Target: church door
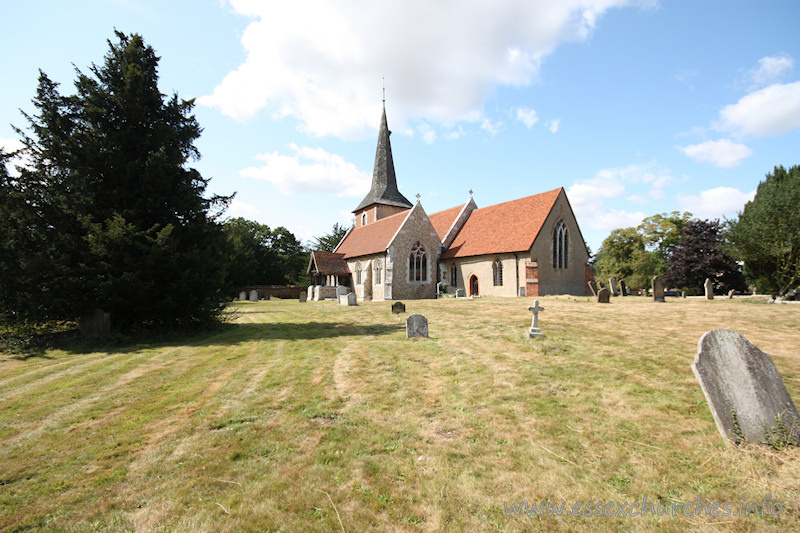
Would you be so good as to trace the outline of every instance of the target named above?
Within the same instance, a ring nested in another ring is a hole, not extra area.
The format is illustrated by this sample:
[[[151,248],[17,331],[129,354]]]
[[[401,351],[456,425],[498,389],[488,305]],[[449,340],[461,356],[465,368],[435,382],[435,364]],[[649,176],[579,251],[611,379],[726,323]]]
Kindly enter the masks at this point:
[[[475,296],[479,295],[479,287],[478,280],[477,276],[473,275],[470,277],[470,281],[469,285],[470,289],[470,294],[471,296]]]

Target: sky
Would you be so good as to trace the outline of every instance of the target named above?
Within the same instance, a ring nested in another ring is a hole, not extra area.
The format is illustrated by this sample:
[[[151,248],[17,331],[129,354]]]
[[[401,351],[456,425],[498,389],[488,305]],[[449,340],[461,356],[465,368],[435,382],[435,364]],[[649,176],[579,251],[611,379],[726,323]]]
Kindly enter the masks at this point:
[[[540,0],[342,0],[336,1],[156,0],[4,0],[0,28],[4,75],[0,85],[0,145],[11,151],[20,144],[12,126],[27,127],[21,111],[31,114],[39,69],[59,83],[62,94],[74,94],[75,70],[102,63],[115,30],[141,34],[159,55],[160,91],[195,101],[194,113],[204,131],[196,144],[203,157],[189,164],[210,180],[208,193],[236,195],[226,215],[287,228],[305,242],[329,232],[334,223],[352,224],[352,212],[369,189],[384,95],[399,189],[414,202],[416,193],[429,214],[465,203],[471,190],[479,208],[564,186],[589,248],[595,253],[612,229],[635,226],[652,214],[689,211],[699,218],[735,218],[773,167],[800,165],[800,3],[795,0]]]

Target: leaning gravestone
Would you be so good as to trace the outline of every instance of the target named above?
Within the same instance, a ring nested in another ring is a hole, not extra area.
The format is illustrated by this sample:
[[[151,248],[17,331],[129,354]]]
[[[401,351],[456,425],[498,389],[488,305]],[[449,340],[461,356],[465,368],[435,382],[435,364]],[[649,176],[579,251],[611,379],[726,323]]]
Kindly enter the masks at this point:
[[[599,290],[597,294],[597,299],[598,303],[610,303],[610,290],[604,287]]]
[[[251,290],[249,294],[249,300],[252,301],[258,301],[259,297],[259,294],[257,290]]]
[[[787,390],[770,357],[734,331],[719,329],[705,333],[698,342],[698,352],[691,367],[700,384],[721,435],[737,444],[744,442],[763,444],[800,444],[800,416]]]
[[[80,329],[81,337],[88,339],[101,339],[109,336],[110,332],[110,313],[104,311],[100,309],[95,309],[92,313],[85,316],[80,319]]]
[[[588,285],[593,296],[597,296],[598,289],[595,280],[588,280]]]
[[[704,281],[705,297],[708,300],[713,300],[714,298],[713,288],[713,284],[710,278],[706,278],[705,283]]]
[[[734,289],[731,289],[728,294],[728,298],[731,299],[733,299],[735,291]]]
[[[653,302],[665,302],[665,287],[664,278],[661,276],[656,276],[652,278],[652,282]]]
[[[247,294],[245,291],[241,291],[239,294],[239,299],[240,301],[244,301],[247,300]]]
[[[617,284],[617,282],[615,278],[610,278],[609,281],[609,287],[612,296],[618,296],[619,294]]]
[[[620,295],[624,297],[627,296],[627,286],[624,280],[620,280],[619,285],[619,287]]]
[[[406,334],[407,338],[420,337],[428,338],[428,322],[425,316],[417,314],[409,316],[406,320]]]
[[[391,312],[394,314],[398,314],[407,312],[406,311],[405,306],[403,302],[398,301],[394,303],[393,303],[391,307]]]

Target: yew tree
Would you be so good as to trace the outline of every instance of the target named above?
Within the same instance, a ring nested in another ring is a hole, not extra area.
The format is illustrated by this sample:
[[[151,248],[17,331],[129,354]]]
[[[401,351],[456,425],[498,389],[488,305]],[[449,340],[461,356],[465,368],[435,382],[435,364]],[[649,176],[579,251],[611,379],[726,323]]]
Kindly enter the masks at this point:
[[[8,320],[34,320],[75,319],[97,308],[112,312],[112,326],[206,320],[216,316],[225,283],[224,237],[217,219],[229,199],[205,194],[208,180],[188,164],[200,157],[194,144],[202,130],[192,113],[193,101],[162,94],[158,86],[158,56],[140,35],[117,33],[101,65],[92,64],[87,74],[76,69],[75,94],[62,96],[57,84],[41,71],[32,115],[24,114],[29,128],[19,129],[29,163],[18,169],[19,176],[3,179],[1,195],[10,205],[11,216],[0,219],[0,232],[15,230],[14,254],[1,260],[0,312]]]

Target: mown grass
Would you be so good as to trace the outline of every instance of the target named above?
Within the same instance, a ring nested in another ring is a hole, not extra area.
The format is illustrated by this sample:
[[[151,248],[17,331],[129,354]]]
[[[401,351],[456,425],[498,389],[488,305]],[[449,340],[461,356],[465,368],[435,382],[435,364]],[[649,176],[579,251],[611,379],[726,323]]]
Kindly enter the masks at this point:
[[[700,334],[715,328],[735,329],[772,356],[793,398],[800,400],[800,306],[780,306],[736,300],[678,300],[656,305],[643,298],[616,298],[607,306],[585,298],[546,297],[539,323],[547,337],[530,341],[521,336],[530,323],[529,299],[406,301],[408,312],[428,316],[431,339],[405,339],[404,315],[391,315],[388,302],[342,307],[330,302],[274,301],[232,304],[238,326],[210,334],[97,351],[49,351],[29,357],[0,354],[0,529],[273,531],[608,530],[797,530],[800,526],[800,450],[725,446],[690,368]],[[503,502],[642,502],[712,502],[761,503],[767,493],[784,507],[778,516],[644,516],[638,517],[506,516]]]

